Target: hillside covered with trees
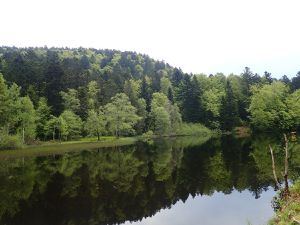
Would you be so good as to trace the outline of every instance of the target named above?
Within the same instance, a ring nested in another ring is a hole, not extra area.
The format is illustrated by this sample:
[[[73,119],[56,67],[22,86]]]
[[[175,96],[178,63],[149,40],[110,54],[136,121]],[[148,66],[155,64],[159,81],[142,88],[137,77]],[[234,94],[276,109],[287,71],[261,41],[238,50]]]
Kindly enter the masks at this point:
[[[231,74],[227,76],[221,73],[212,75],[184,73],[181,69],[175,68],[164,62],[153,60],[149,56],[130,52],[122,52],[114,50],[103,50],[79,48],[75,49],[63,48],[30,48],[0,47],[0,146],[8,146],[17,142],[29,143],[36,139],[42,140],[55,139],[68,140],[83,136],[100,136],[104,135],[129,136],[144,134],[169,135],[182,135],[206,129],[200,123],[211,129],[229,131],[238,126],[249,125],[254,129],[262,131],[276,130],[296,130],[300,128],[300,72],[291,79],[284,75],[281,79],[273,79],[270,73],[266,72],[261,76],[252,72],[248,67],[239,75]],[[192,123],[199,124],[191,127]]]

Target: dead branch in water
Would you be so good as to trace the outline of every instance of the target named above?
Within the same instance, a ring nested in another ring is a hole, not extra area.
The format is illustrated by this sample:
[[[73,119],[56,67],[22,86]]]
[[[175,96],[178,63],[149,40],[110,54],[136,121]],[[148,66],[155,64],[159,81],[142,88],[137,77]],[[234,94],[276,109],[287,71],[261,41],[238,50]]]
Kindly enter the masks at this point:
[[[293,221],[299,224],[300,224],[300,221],[298,220],[294,217],[293,218],[292,217]]]
[[[288,151],[288,140],[286,134],[284,134],[285,146],[284,148],[285,152],[285,163],[284,174],[283,172],[281,173],[284,178],[285,186],[283,192],[282,192],[284,197],[285,196],[289,195],[289,191],[288,176],[288,160],[289,156]],[[281,186],[279,182],[277,177],[275,163],[273,150],[270,144],[269,147],[271,153],[272,165],[272,169],[275,182],[275,188],[277,189],[281,189]]]
[[[288,140],[286,134],[284,134],[285,144],[285,171],[284,175],[285,185],[285,190],[287,194],[289,193],[288,178]]]
[[[273,153],[273,149],[272,149],[271,145],[269,145],[270,153],[271,151],[272,165],[272,169],[275,182],[275,188],[278,189],[279,189],[280,185],[278,181],[276,173],[275,162]]]

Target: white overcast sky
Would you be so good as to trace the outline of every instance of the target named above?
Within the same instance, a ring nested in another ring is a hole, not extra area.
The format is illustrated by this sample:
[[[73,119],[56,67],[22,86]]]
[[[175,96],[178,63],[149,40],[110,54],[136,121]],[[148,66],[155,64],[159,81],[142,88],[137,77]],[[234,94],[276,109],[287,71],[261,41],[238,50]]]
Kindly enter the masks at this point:
[[[300,0],[294,0],[168,0],[36,0],[0,0],[0,45],[16,46],[83,47],[104,48],[135,51],[139,53],[144,53],[156,59],[163,60],[173,66],[182,68],[184,72],[203,73],[209,74],[219,72],[240,74],[245,66],[260,74],[267,70],[277,78],[285,74],[293,77],[300,69]]]

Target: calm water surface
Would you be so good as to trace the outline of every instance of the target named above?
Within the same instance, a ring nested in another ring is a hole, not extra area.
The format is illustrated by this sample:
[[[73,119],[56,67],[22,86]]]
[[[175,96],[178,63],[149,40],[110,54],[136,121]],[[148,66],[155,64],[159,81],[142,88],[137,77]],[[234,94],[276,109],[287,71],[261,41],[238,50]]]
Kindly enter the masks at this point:
[[[200,138],[184,138],[160,140],[123,147],[96,149],[88,149],[78,152],[47,156],[10,158],[2,157],[0,168],[0,225],[68,225],[125,224],[144,225],[148,224],[171,225],[195,224],[200,225],[245,225],[249,222],[254,225],[264,225],[273,214],[271,201],[275,194],[273,186],[273,181],[268,148],[269,142],[274,145],[278,171],[283,169],[283,153],[280,149],[280,143],[268,138],[262,137],[254,139],[235,139],[231,137],[225,137],[218,139],[204,140]],[[298,177],[300,161],[299,149],[293,147],[290,165],[291,178]]]

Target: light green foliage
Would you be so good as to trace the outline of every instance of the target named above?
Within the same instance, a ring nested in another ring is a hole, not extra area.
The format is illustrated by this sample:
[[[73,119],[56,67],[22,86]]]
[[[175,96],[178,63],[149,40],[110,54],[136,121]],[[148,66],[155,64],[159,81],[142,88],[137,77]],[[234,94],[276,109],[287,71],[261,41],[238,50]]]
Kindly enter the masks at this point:
[[[52,136],[53,141],[55,138],[55,133],[59,126],[58,122],[58,118],[54,116],[51,116],[49,120],[46,122],[45,131],[45,135],[48,136]]]
[[[0,137],[0,145],[5,148],[18,147],[19,145],[19,135],[10,137],[9,134],[15,134],[20,133],[22,137],[23,142],[31,140],[35,138],[36,128],[35,120],[36,120],[34,107],[29,97],[20,97],[20,89],[15,83],[9,87],[5,84],[5,81],[2,75],[0,73]]]
[[[143,74],[144,70],[142,66],[140,65],[136,65],[135,68],[135,70],[139,77],[140,76]]]
[[[178,106],[176,104],[172,105],[167,96],[162,93],[155,92],[157,93],[153,93],[151,105],[151,111],[152,127],[155,133],[161,135],[167,134],[171,131],[174,135],[176,133],[176,129],[179,128],[180,125],[182,121]]]
[[[68,132],[68,128],[66,122],[62,117],[58,117],[52,116],[51,115],[50,120],[47,121],[45,129],[46,129],[46,135],[51,136],[52,136],[53,141],[55,138],[57,134],[60,140],[63,139],[67,139]]]
[[[224,88],[226,83],[226,75],[225,77],[224,73],[219,72],[217,73],[213,76],[210,77],[212,81],[213,82],[217,83],[220,87],[220,89]]]
[[[137,115],[141,118],[136,125],[136,130],[138,134],[142,134],[145,129],[146,131],[145,124],[145,119],[147,118],[148,114],[147,110],[146,109],[146,103],[145,99],[141,98],[140,97],[137,101]]]
[[[154,158],[153,163],[153,172],[155,173],[157,181],[162,181],[167,179],[172,176],[172,171],[176,166],[173,162],[174,159],[172,153],[172,145],[169,144],[171,143],[163,142],[162,142],[158,148],[157,151],[160,153],[156,153],[153,158]]]
[[[35,110],[31,101],[29,97],[25,96],[27,97],[22,97],[20,100],[20,108],[19,121],[20,125],[19,130],[22,134],[23,140],[23,144],[26,140],[27,141],[34,139],[36,135],[36,117]]]
[[[211,137],[212,133],[208,128],[201,124],[189,123],[182,123],[180,126],[180,127],[177,132],[177,135],[184,136],[198,136],[207,137]]]
[[[169,78],[164,76],[164,77],[161,78],[160,84],[161,88],[161,92],[167,96],[169,91],[169,88],[173,87],[171,86],[171,82],[170,82]]]
[[[18,122],[19,118],[18,118],[20,111],[20,89],[22,88],[18,87],[15,83],[13,85],[9,87],[8,94],[8,109],[7,113],[8,113],[6,116],[8,124],[9,127],[12,128],[17,125],[16,123]]]
[[[147,132],[143,133],[141,137],[145,139],[151,138],[155,135],[154,134],[152,130],[148,130]]]
[[[27,89],[26,92],[27,92],[27,96],[30,97],[31,101],[33,102],[34,106],[36,106],[39,100],[39,97],[36,91],[36,87],[35,89],[34,85],[30,84]]]
[[[245,97],[243,93],[242,92],[242,81],[241,77],[233,74],[230,74],[227,79],[230,83],[233,93],[236,98],[241,101],[245,101],[246,95]]]
[[[36,115],[37,133],[38,137],[42,137],[45,138],[46,131],[46,127],[47,123],[50,118],[50,114],[51,108],[48,106],[46,98],[42,97],[39,101],[38,103],[38,107],[36,110]]]
[[[171,105],[169,113],[170,113],[170,117],[171,127],[173,132],[177,132],[181,125],[182,121],[182,120],[179,108],[176,104],[172,105]]]
[[[62,139],[67,140],[70,135],[70,125],[67,124],[67,122],[64,117],[61,116],[57,118],[58,131],[59,139],[62,140]],[[73,124],[74,125],[76,129],[77,128],[77,130],[82,129],[79,126],[73,123],[71,128],[73,128]],[[79,120],[80,118],[78,117],[74,114],[77,119]],[[75,123],[76,123],[75,119],[72,119]],[[73,112],[69,114],[73,115],[72,114]],[[79,132],[79,131],[76,132],[80,133]],[[68,119],[71,120],[70,118]],[[72,117],[71,115],[71,119]],[[78,129],[77,127],[78,126]]]
[[[138,115],[145,117],[147,113],[146,108],[146,103],[145,99],[141,98],[140,99],[139,97],[137,106],[137,111]]]
[[[225,92],[226,81],[226,77],[225,75],[221,73],[216,73],[218,74],[208,76],[205,74],[200,74],[196,76],[197,79],[201,88],[203,91],[207,91],[211,89],[211,88],[215,88],[218,92]]]
[[[48,103],[54,116],[59,116],[64,110],[71,111],[87,122],[90,109],[97,113],[98,107],[103,107],[110,101],[111,97],[123,92],[127,95],[132,106],[136,108],[135,114],[141,118],[130,128],[122,128],[122,133],[127,135],[146,133],[150,128],[155,134],[174,135],[179,132],[182,120],[187,123],[202,123],[211,128],[229,131],[233,128],[240,125],[248,126],[251,117],[252,126],[258,129],[275,129],[298,130],[300,126],[298,93],[299,85],[296,77],[290,80],[287,77],[280,79],[288,85],[294,93],[287,89],[278,99],[284,104],[280,104],[277,100],[264,101],[259,97],[253,96],[254,101],[249,109],[251,95],[257,95],[260,89],[264,91],[265,85],[275,85],[277,79],[272,79],[271,74],[267,73],[263,76],[253,73],[248,67],[240,76],[232,74],[226,77],[221,73],[208,76],[204,74],[195,75],[186,73],[161,61],[156,61],[145,55],[137,54],[133,52],[123,52],[112,50],[101,50],[80,48],[76,49],[54,48],[18,48],[0,47],[0,68],[4,76],[0,75],[0,130],[10,135],[18,134],[23,130],[20,122],[21,96],[29,96],[37,110],[37,137],[43,140],[51,136],[46,125],[50,115]],[[67,121],[60,116],[61,129],[54,129],[54,138],[67,137]],[[261,94],[266,98],[280,92],[280,88],[274,91],[269,90],[270,95]],[[114,123],[107,123],[108,131],[117,134],[112,129]],[[9,78],[9,83],[4,81],[4,77]],[[20,88],[12,82],[23,85]],[[165,123],[159,124],[163,118]],[[168,126],[162,129],[162,124]]]
[[[92,81],[90,82],[89,82],[87,87],[88,91],[87,89],[88,99],[88,108],[89,110],[96,109],[97,105],[98,105],[97,96],[100,91],[100,90],[96,81]]]
[[[18,149],[22,147],[23,146],[22,143],[21,137],[18,135],[9,135],[5,133],[0,133],[0,149],[8,150],[13,149]]]
[[[208,90],[210,85],[210,83],[209,79],[207,75],[203,73],[195,75],[198,81],[201,86],[202,90]]]
[[[171,131],[170,130],[171,122],[169,113],[168,113],[164,107],[154,107],[151,112],[153,120],[154,120],[154,129],[155,133],[161,135],[166,134]]]
[[[219,117],[220,113],[221,104],[221,100],[224,95],[224,92],[220,92],[219,90],[215,88],[211,88],[211,89],[204,92],[203,97],[204,106],[207,112],[211,113],[214,118],[215,118]]]
[[[259,172],[257,176],[258,181],[259,180],[267,180],[267,179],[271,180],[275,179],[273,177],[272,166],[270,166],[271,162],[271,158],[269,148],[269,144],[273,148],[276,167],[277,172],[278,171],[284,171],[284,161],[282,158],[282,154],[283,152],[280,145],[279,147],[276,142],[276,139],[268,137],[269,136],[259,135],[261,136],[255,138],[252,142],[251,148],[253,149],[253,152],[251,152],[251,157],[252,157]]]
[[[208,182],[211,182],[212,184],[217,183],[219,184],[216,190],[217,191],[231,192],[230,184],[232,175],[231,172],[226,165],[221,152],[217,152],[214,156],[207,158],[208,162],[205,166],[207,171],[211,171],[209,174]]]
[[[202,118],[202,121],[207,123],[210,127],[215,129],[220,127],[220,112],[222,103],[222,99],[225,95],[226,77],[221,73],[215,74],[217,75],[207,77],[206,75],[202,74],[198,75],[197,77],[198,83],[199,81],[200,88],[203,94],[199,97],[202,104],[203,109],[202,109],[205,116],[205,122]]]
[[[73,89],[68,89],[68,91],[66,92],[61,91],[60,94],[63,100],[64,109],[72,111],[76,113],[79,110],[80,106],[80,100],[78,98],[78,94],[77,90]]]
[[[133,106],[137,107],[138,105],[138,100],[140,93],[140,83],[142,83],[138,80],[131,79],[126,81],[125,80],[124,89],[124,93],[128,96],[130,101]]]
[[[289,115],[286,103],[286,100],[288,96],[288,89],[284,83],[280,82],[272,82],[274,83],[265,85],[260,88],[256,86],[252,88],[253,95],[250,102],[249,111],[251,115],[251,122],[255,128],[263,130],[268,129],[277,128],[286,129],[291,126],[290,119],[291,121],[291,116]]]
[[[108,65],[106,66],[101,70],[103,73],[110,74],[113,72],[113,68],[110,66]]]
[[[8,100],[9,102],[8,95],[8,88],[6,84],[2,74],[0,72],[0,125],[2,128],[5,124],[6,126],[7,120],[6,122],[8,115]]]
[[[170,103],[166,95],[165,94],[156,92],[157,93],[153,93],[152,97],[151,108],[151,113],[152,125],[153,131],[157,134],[161,135],[166,134],[171,130],[171,122],[170,115],[168,110],[170,109]]]
[[[118,137],[123,134],[134,134],[134,130],[133,128],[135,125],[140,119],[140,118],[136,113],[137,109],[133,106],[132,106],[129,100],[128,96],[123,93],[120,93],[111,98],[111,102],[105,105],[104,109],[106,120],[107,118],[108,127],[110,132]]]
[[[162,107],[167,110],[169,108],[170,104],[170,102],[168,100],[167,96],[162,93],[161,93],[155,92],[157,93],[153,93],[152,97],[151,108],[153,108],[153,109],[158,107]]]
[[[296,91],[287,97],[286,103],[288,108],[288,113],[290,117],[290,127],[295,129],[300,127],[300,90],[298,90]]]
[[[20,96],[29,96],[35,107],[38,106],[38,102],[41,97],[45,97],[52,111],[53,115],[58,116],[65,110],[70,110],[86,121],[88,110],[96,110],[109,102],[111,98],[118,93],[125,92],[133,106],[138,109],[138,115],[146,120],[140,120],[138,125],[134,127],[137,133],[143,133],[150,129],[150,116],[140,112],[139,99],[143,98],[146,103],[146,110],[149,114],[151,110],[152,93],[159,92],[167,96],[173,106],[175,102],[179,108],[184,122],[202,123],[212,128],[220,128],[224,131],[224,122],[235,120],[239,123],[232,123],[233,126],[244,125],[249,125],[250,114],[248,110],[250,103],[250,98],[252,94],[250,90],[253,85],[261,86],[275,82],[270,73],[266,72],[261,76],[251,71],[248,67],[239,75],[230,74],[227,78],[222,72],[208,76],[204,74],[188,74],[180,69],[175,68],[164,62],[152,59],[146,55],[138,54],[134,52],[121,52],[116,50],[84,48],[19,48],[7,47],[0,47],[0,66],[2,74],[0,80],[0,128],[10,134],[15,134],[18,130],[18,111]],[[280,112],[280,119],[285,123],[279,125],[277,129],[299,129],[299,123],[297,104],[297,97],[290,100],[289,91],[285,103],[289,109]],[[295,77],[290,79],[285,76],[279,80],[287,84],[293,92],[300,88],[299,73]],[[231,109],[230,105],[227,100],[228,94],[226,90],[227,83],[230,83],[234,108],[234,117],[230,115],[230,109],[227,114],[226,120],[222,112],[224,108]],[[173,132],[172,117],[177,113],[171,113],[172,108],[163,106],[170,115],[171,125]],[[38,125],[37,133],[39,138],[43,138],[41,125]],[[9,78],[9,83],[5,83],[3,77]],[[19,87],[12,82],[22,86],[21,93]],[[227,104],[221,104],[222,100]],[[101,95],[99,90],[101,86]]]
[[[65,133],[68,140],[80,136],[82,128],[82,122],[79,116],[77,116],[74,112],[67,110],[66,110],[60,115],[59,119],[61,119],[61,124],[63,124],[65,122],[67,128]]]
[[[90,135],[97,135],[98,140],[99,140],[101,133],[102,135],[105,131],[106,122],[103,111],[101,110],[100,109],[97,113],[95,110],[89,110],[87,120],[85,124],[85,129],[88,133]]]
[[[118,64],[121,58],[121,54],[117,53],[115,53],[112,60],[111,59],[111,64],[114,66]]]

